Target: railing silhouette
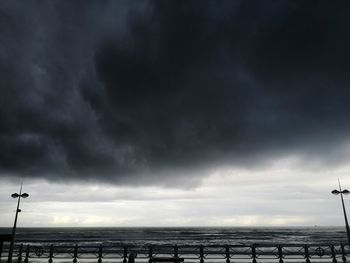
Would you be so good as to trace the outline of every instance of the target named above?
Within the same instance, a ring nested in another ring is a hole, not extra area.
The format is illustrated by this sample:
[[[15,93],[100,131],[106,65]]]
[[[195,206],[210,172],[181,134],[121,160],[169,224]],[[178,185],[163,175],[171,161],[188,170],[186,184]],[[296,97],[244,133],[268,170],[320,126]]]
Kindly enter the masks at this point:
[[[16,244],[13,255],[13,261],[25,263],[34,262],[70,262],[74,263],[83,262],[94,262],[98,263],[109,262],[121,263],[134,262],[195,262],[199,263],[214,262],[235,263],[244,262],[257,263],[274,262],[278,263],[299,262],[311,263],[315,262],[327,262],[336,263],[347,262],[350,258],[350,251],[348,247],[343,244],[309,244],[305,245],[297,244],[287,244],[275,245],[271,244],[235,245],[203,245],[198,246],[194,245],[178,245],[180,246],[160,245],[137,246],[129,245],[80,245],[76,244],[66,245],[41,243],[43,244],[34,244],[24,243],[22,244]],[[9,245],[1,242],[0,247],[0,260],[6,262],[9,249]],[[131,255],[136,258],[132,261]]]

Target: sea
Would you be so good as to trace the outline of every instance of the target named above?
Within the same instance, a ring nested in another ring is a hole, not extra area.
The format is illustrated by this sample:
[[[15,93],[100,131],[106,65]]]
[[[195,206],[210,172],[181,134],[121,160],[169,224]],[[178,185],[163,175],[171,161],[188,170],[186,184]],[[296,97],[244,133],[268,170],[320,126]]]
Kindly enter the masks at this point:
[[[106,245],[121,244],[141,246],[148,245],[238,245],[265,244],[333,244],[346,243],[347,239],[345,227],[322,227],[317,226],[313,227],[127,227],[105,228],[18,228],[16,236],[17,242],[29,243],[34,244],[49,243],[57,245],[66,244],[92,245],[101,244]],[[0,234],[11,234],[11,228],[0,228]]]

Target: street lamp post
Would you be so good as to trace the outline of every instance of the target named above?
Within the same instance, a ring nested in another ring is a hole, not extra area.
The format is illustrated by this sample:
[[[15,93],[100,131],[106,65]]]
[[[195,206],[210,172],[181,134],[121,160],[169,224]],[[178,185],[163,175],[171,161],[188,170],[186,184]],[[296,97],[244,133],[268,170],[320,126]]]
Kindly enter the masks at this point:
[[[341,189],[341,185],[339,180],[338,178],[339,190],[336,190],[336,189],[332,191],[332,194],[336,195],[340,194],[344,216],[346,228],[347,235],[348,241],[349,248],[350,246],[350,230],[348,221],[345,207],[344,203],[343,194],[347,195],[348,194],[350,193],[349,191],[345,189],[343,190]]]
[[[26,193],[22,193],[22,185],[21,183],[20,192],[21,193],[15,193],[10,196],[13,198],[18,198],[17,207],[15,216],[14,223],[12,230],[12,233],[10,245],[8,256],[8,263],[10,263],[12,262],[12,258],[14,247],[15,238],[16,232],[17,221],[18,217],[18,213],[22,211],[21,210],[19,207],[21,198],[27,198],[29,195]]]

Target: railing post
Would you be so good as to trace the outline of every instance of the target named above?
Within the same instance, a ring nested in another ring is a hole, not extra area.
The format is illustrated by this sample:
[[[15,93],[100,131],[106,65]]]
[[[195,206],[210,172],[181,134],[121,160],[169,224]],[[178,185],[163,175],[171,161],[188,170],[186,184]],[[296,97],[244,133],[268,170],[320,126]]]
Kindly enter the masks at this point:
[[[135,252],[131,251],[128,258],[128,263],[135,263],[135,259],[137,255]]]
[[[53,250],[53,246],[51,243],[49,253],[49,258],[48,263],[52,263],[53,261],[53,254],[54,248]]]
[[[203,245],[200,245],[200,263],[204,263],[204,249]]]
[[[21,263],[22,261],[22,257],[23,245],[22,243],[19,247],[18,258],[18,263]]]
[[[346,254],[344,245],[342,242],[341,246],[342,256],[342,261],[345,263],[346,261]]]
[[[306,261],[306,263],[310,263],[310,260],[309,249],[308,245],[304,245],[304,257]]]
[[[279,263],[283,263],[284,262],[283,259],[283,253],[282,246],[280,245],[278,245],[278,253]]]
[[[174,256],[175,262],[178,262],[179,257],[178,256],[178,247],[176,244],[174,247]]]
[[[256,258],[257,260],[256,249],[256,244],[253,244],[251,247],[252,257],[251,255],[252,261],[252,263],[256,263],[257,262]]]
[[[149,258],[149,262],[152,262],[153,260],[153,247],[151,246],[149,246],[148,256]]]
[[[98,263],[102,263],[103,253],[103,248],[101,243],[99,247],[98,258]]]
[[[334,244],[330,245],[331,251],[332,262],[335,263],[337,263],[336,255],[334,245],[332,245]]]
[[[124,246],[123,249],[123,263],[127,263],[128,259],[127,261],[128,256],[127,251],[128,253],[128,249],[127,246]]]
[[[73,261],[73,263],[77,263],[78,255],[78,245],[76,244],[74,248]]]
[[[30,245],[27,245],[26,247],[26,251],[25,256],[24,263],[28,263],[29,261],[29,255],[30,249]]]
[[[2,254],[3,248],[3,241],[0,241],[0,263],[1,261]]]
[[[225,253],[226,263],[230,263],[230,252],[229,247],[227,244],[225,247]]]

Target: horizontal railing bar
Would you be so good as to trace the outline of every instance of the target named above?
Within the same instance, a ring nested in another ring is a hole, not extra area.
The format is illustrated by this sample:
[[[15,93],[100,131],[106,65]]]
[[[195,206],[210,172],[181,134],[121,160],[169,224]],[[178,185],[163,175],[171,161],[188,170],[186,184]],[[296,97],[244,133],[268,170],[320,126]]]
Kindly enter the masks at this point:
[[[103,241],[95,245],[87,245],[83,244],[80,246],[96,247],[102,244],[105,247],[111,246],[124,247],[124,246],[131,247],[140,246],[145,247],[149,246],[156,247],[172,247],[177,246],[178,248],[185,247],[200,247],[200,246],[213,248],[218,247],[222,248],[227,246],[232,247],[248,247],[252,246],[261,247],[276,247],[280,246],[285,247],[293,247],[306,246],[304,245],[311,246],[315,246],[319,247],[319,246],[323,247],[323,246],[327,247],[333,245],[341,246],[341,243],[296,243],[298,244],[292,243],[279,244],[269,243],[263,243],[241,244],[236,244],[232,245],[230,244],[214,245],[210,244],[206,245],[195,245],[187,244],[183,245],[169,244],[160,245],[156,244],[150,244],[138,245],[125,243],[117,244],[103,244]],[[55,241],[42,241],[34,240],[36,241],[20,240],[16,240],[16,244],[25,244],[31,242],[35,242],[32,244],[46,244],[50,245],[56,243]],[[70,246],[73,244],[80,244],[76,241],[72,242],[61,242],[60,246]],[[65,245],[66,243],[70,243],[69,245]],[[86,242],[85,240],[80,242]],[[6,243],[3,244],[6,245]]]

